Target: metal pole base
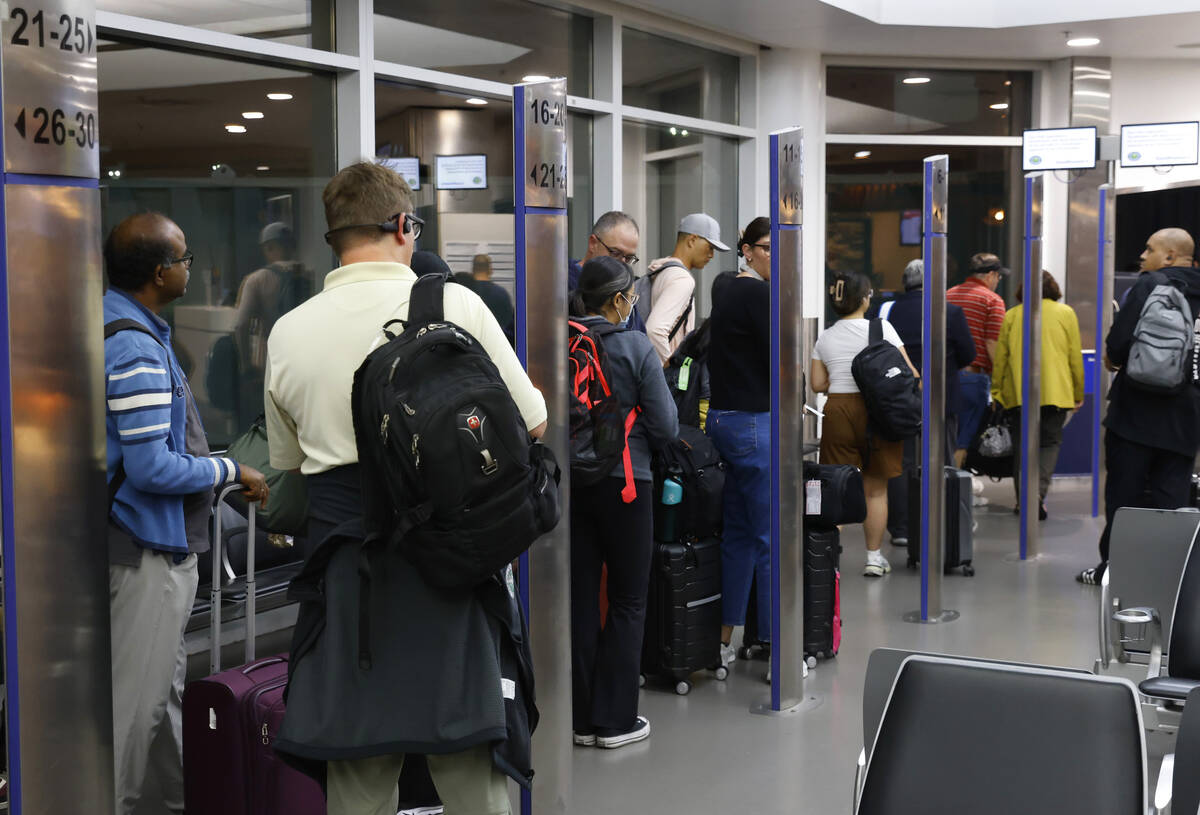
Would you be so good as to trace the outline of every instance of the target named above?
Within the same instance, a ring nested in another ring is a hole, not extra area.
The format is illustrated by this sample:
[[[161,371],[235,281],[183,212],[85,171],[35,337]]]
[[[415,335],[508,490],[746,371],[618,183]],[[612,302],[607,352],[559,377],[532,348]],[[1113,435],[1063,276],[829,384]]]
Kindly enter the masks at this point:
[[[1020,564],[1025,563],[1049,562],[1052,558],[1043,553],[1034,554],[1022,559],[1018,553],[1011,553],[1003,557],[1004,562]]]
[[[927,619],[923,619],[921,611],[917,610],[904,614],[902,618],[905,622],[923,624],[930,624],[947,623],[960,619],[960,614],[957,610],[947,609],[943,609],[940,613]]]
[[[815,695],[806,695],[803,700],[789,699],[783,700],[781,710],[774,710],[769,700],[755,704],[750,707],[750,713],[771,717],[787,717],[815,709],[822,704],[822,697]]]

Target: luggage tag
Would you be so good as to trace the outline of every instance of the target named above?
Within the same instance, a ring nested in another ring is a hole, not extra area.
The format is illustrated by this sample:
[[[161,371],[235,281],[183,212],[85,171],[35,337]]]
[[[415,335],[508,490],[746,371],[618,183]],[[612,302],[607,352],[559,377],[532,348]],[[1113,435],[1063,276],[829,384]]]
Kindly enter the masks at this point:
[[[805,514],[817,516],[821,515],[821,481],[818,479],[810,479],[805,482]]]
[[[690,357],[686,357],[683,362],[679,372],[677,388],[681,391],[687,391],[690,380],[690,371],[693,359]]]

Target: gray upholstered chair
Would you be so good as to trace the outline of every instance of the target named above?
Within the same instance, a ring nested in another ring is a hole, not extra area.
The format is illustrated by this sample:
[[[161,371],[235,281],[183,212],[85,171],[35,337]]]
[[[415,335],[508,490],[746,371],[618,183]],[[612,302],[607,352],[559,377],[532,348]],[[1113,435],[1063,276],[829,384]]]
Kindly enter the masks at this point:
[[[1145,737],[1137,691],[1128,680],[1075,672],[930,656],[910,656],[904,661],[894,683],[867,764],[857,815],[1010,815],[1016,811],[1026,815],[1140,815],[1147,812]]]

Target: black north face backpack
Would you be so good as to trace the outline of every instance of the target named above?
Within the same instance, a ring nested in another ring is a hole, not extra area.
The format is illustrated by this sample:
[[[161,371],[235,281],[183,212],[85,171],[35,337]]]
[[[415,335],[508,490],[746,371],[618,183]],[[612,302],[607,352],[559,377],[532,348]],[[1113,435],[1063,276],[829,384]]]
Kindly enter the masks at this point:
[[[870,321],[867,347],[852,360],[851,372],[866,404],[870,422],[870,429],[887,441],[899,441],[918,435],[922,426],[922,401],[919,385],[899,348],[883,338],[882,320],[877,318]]]
[[[367,538],[365,550],[376,544],[396,545],[432,587],[457,588],[476,586],[504,567],[558,523],[561,509],[558,492],[559,468],[549,447],[530,441],[524,421],[498,370],[478,341],[462,328],[443,319],[443,277],[428,274],[414,284],[405,328],[398,336],[389,330],[399,319],[383,326],[388,341],[369,355],[354,376],[352,407],[363,485]]]

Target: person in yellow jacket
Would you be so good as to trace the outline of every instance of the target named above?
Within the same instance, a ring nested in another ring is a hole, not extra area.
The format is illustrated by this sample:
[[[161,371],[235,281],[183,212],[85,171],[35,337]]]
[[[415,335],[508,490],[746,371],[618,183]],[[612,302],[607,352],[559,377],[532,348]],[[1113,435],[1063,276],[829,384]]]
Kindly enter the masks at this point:
[[[1045,499],[1061,448],[1063,428],[1071,412],[1081,407],[1084,397],[1084,372],[1078,319],[1073,309],[1060,301],[1061,289],[1048,271],[1042,271],[1042,288],[1041,420],[1039,464],[1039,519],[1046,519]],[[1013,438],[1014,451],[1020,450],[1020,416],[1022,393],[1022,305],[1017,305],[1006,312],[997,346],[992,383],[992,398],[1006,413]],[[1019,501],[1020,456],[1014,454],[1014,481]],[[1018,288],[1017,299],[1021,302],[1023,292]]]

